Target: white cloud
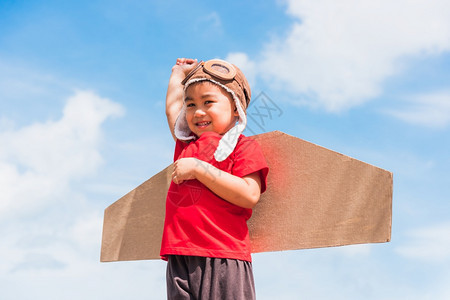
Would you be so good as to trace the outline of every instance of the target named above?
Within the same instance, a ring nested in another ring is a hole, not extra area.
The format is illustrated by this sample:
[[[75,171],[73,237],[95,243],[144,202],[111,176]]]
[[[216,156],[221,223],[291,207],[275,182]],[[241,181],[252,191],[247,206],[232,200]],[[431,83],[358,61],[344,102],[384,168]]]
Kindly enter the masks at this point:
[[[34,277],[53,278],[66,276],[75,269],[88,266],[92,257],[97,261],[101,236],[101,215],[97,212],[92,212],[92,206],[87,203],[85,196],[73,187],[74,183],[95,173],[102,163],[102,157],[99,151],[102,135],[102,125],[107,118],[123,115],[124,109],[118,104],[88,91],[78,91],[68,99],[60,119],[34,123],[17,129],[9,125],[0,132],[0,226],[2,241],[0,245],[0,281],[4,282],[25,279],[30,280]],[[4,287],[5,297],[12,293]]]
[[[214,11],[208,14],[197,16],[198,17],[195,21],[195,25],[194,28],[202,38],[215,38],[223,33],[222,22],[220,17],[217,12]]]
[[[360,1],[348,0],[342,1],[324,0],[320,1],[288,0],[288,13],[298,19],[285,37],[281,37],[267,44],[257,59],[258,73],[274,87],[282,87],[297,95],[295,102],[300,103],[308,101],[310,105],[318,105],[330,111],[339,111],[365,102],[379,95],[382,89],[382,84],[386,79],[402,70],[400,59],[422,55],[438,54],[450,50],[450,2],[445,0],[420,0],[411,2],[407,0],[390,1],[386,0],[376,1]]]
[[[75,221],[69,232],[69,238],[74,241],[79,246],[81,250],[88,251],[98,245],[102,237],[102,233],[101,229],[103,225],[103,215],[101,215],[96,212],[91,212],[91,213],[83,215]]]
[[[432,93],[412,96],[408,100],[409,104],[406,108],[387,111],[387,113],[397,118],[409,123],[427,126],[429,127],[442,128],[450,124],[450,91],[440,91]]]
[[[22,103],[31,99],[35,100],[37,98],[42,101],[45,99],[52,98],[57,94],[64,90],[67,90],[69,84],[59,77],[41,70],[37,71],[25,66],[23,60],[15,60],[11,58],[6,59],[0,56],[0,99],[6,101],[19,101]]]
[[[85,182],[92,178],[92,174],[100,170],[102,159],[100,149],[104,130],[101,125],[109,118],[122,115],[124,111],[123,107],[108,99],[103,98],[92,92],[79,91],[67,100],[61,119],[35,123],[15,130],[12,125],[0,132],[0,234],[2,238],[0,245],[0,280],[2,288],[2,299],[29,299],[30,295],[40,298],[71,299],[118,299],[142,297],[147,298],[163,298],[165,294],[164,283],[165,263],[161,261],[148,263],[141,262],[135,263],[129,262],[122,264],[103,264],[99,262],[102,225],[102,212],[83,191],[77,190],[77,182]]]
[[[199,19],[199,23],[203,25],[207,25],[216,29],[221,27],[222,25],[221,19],[219,15],[215,12],[214,11],[200,18]]]
[[[355,245],[349,245],[341,247],[336,248],[336,251],[345,256],[351,257],[360,256],[370,256],[373,245],[371,244],[357,244]]]
[[[428,262],[441,263],[450,262],[450,223],[443,223],[432,226],[415,230],[408,233],[410,240],[407,244],[396,248],[396,252],[407,258],[415,260],[420,260]]]
[[[0,184],[3,199],[0,203],[0,215],[4,216],[12,213],[27,212],[43,205],[62,194],[70,180],[93,173],[103,161],[98,151],[98,147],[101,136],[100,126],[107,118],[123,114],[123,108],[118,104],[98,96],[93,92],[79,91],[67,101],[61,120],[55,121],[49,121],[42,123],[36,123],[19,129],[0,132]]]

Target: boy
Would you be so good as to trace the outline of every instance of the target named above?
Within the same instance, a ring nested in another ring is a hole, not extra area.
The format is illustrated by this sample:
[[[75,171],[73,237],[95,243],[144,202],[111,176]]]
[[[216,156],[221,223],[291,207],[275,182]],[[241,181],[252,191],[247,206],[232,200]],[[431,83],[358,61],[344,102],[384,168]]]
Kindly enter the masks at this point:
[[[253,140],[242,135],[246,122],[245,110],[249,103],[251,94],[248,83],[241,71],[236,66],[221,60],[213,60],[197,63],[196,60],[181,58],[172,69],[166,99],[166,113],[171,132],[176,142],[172,180],[167,197],[165,222],[160,256],[168,261],[167,272],[167,287],[168,299],[255,299],[255,292],[251,261],[251,252],[247,221],[262,192],[266,190],[267,165],[258,144]]]

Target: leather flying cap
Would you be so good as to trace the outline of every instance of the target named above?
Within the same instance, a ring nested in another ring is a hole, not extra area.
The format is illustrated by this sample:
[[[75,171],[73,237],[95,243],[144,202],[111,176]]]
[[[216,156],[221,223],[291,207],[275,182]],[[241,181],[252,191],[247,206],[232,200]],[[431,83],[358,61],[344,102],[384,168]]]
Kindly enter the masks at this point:
[[[238,98],[245,113],[251,98],[251,90],[248,82],[241,70],[235,65],[220,59],[213,59],[205,62],[201,61],[198,64],[186,77],[181,83],[186,87],[195,82],[199,81],[199,79],[205,79],[217,83],[217,82],[234,92]]]

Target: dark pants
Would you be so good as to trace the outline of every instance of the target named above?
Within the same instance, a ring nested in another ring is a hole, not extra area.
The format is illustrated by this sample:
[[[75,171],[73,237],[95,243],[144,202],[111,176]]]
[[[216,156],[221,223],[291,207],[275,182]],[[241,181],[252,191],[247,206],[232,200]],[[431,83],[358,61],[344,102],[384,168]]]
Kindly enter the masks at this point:
[[[255,289],[251,262],[231,259],[172,255],[174,256],[169,256],[167,268],[167,295],[169,300],[187,299],[204,300],[212,299],[227,300],[251,300],[255,299]]]

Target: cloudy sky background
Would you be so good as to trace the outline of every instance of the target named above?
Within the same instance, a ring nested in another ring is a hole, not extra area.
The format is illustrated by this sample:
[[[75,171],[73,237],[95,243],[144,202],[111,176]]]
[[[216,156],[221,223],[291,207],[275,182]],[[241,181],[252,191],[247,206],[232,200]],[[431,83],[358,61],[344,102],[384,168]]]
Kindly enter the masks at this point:
[[[0,0],[0,287],[2,299],[165,299],[165,263],[161,261],[99,263],[103,209],[172,162],[173,143],[165,121],[164,100],[170,70],[177,57],[191,57],[205,60],[217,57],[230,60],[242,67],[251,82],[254,100],[262,91],[280,107],[282,114],[267,120],[262,127],[248,123],[255,133],[279,130],[394,172],[394,193],[392,243],[260,254],[253,255],[258,299],[450,299],[450,176],[450,2],[446,0],[345,1],[315,0],[196,2],[174,1],[16,1]]]

